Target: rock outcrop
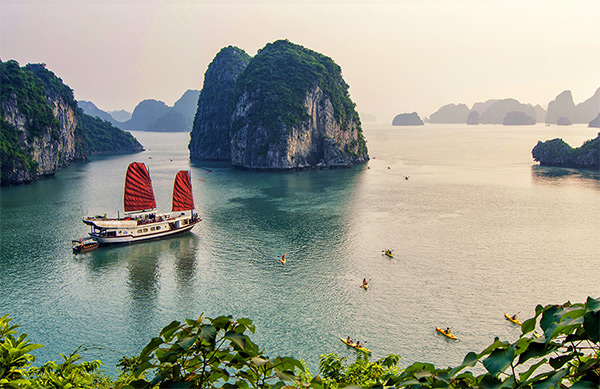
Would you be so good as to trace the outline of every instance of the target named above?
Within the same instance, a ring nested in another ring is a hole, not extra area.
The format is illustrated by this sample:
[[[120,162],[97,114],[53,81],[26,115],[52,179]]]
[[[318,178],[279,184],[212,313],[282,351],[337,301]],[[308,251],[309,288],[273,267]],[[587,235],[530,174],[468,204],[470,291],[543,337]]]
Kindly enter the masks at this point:
[[[595,139],[586,141],[581,147],[575,149],[570,146],[560,138],[553,139],[545,142],[538,141],[536,145],[532,150],[532,155],[535,161],[539,161],[541,165],[567,167],[600,169],[600,134]]]
[[[529,116],[522,112],[518,111],[512,111],[507,113],[503,120],[503,125],[532,125],[536,124],[536,119],[530,116]]]
[[[330,167],[347,167],[366,162],[369,158],[359,116],[349,96],[348,86],[341,76],[341,68],[330,58],[284,39],[265,45],[237,78],[232,118],[231,159],[233,166],[261,170],[295,170]]]
[[[511,98],[499,100],[490,105],[480,116],[480,122],[483,124],[503,124],[504,119],[510,111],[521,112],[532,118],[536,117],[535,110],[531,104],[523,104],[516,100]]]
[[[558,119],[561,117],[569,118],[569,119],[574,117],[575,106],[572,94],[570,90],[566,90],[561,93],[557,95],[555,99],[549,102],[545,122],[551,124],[557,124]]]
[[[478,111],[474,110],[472,111],[471,111],[467,117],[467,124],[470,125],[478,125],[480,122],[480,115]]]
[[[567,126],[572,125],[572,122],[566,117],[559,117],[556,124],[562,126]]]
[[[27,183],[39,178],[55,174],[57,169],[66,166],[74,160],[85,159],[91,153],[111,151],[113,136],[105,131],[105,126],[109,126],[130,142],[129,152],[143,149],[141,145],[130,135],[101,120],[85,115],[75,102],[72,90],[42,64],[30,64],[20,69],[18,62],[11,60],[0,64],[2,90],[0,99],[1,149],[0,168],[2,185]],[[103,146],[92,142],[94,135],[108,142],[108,150]],[[85,125],[87,118],[104,124],[93,129]]]
[[[429,123],[466,123],[467,118],[470,112],[469,108],[464,104],[447,104],[438,109],[439,110],[429,116]]]
[[[599,112],[598,116],[589,123],[589,127],[593,127],[600,128],[600,114]]]
[[[166,105],[163,101],[151,99],[144,100],[135,107],[130,119],[123,123],[119,123],[119,127],[127,130],[144,131],[179,132],[191,131],[194,116],[200,91],[194,90],[187,90],[177,102],[171,107]]]
[[[123,124],[116,119],[109,113],[98,108],[93,102],[89,101],[81,100],[77,100],[77,106],[82,109],[84,113],[92,117],[97,117],[105,121],[109,122],[114,126],[120,128]]]
[[[600,87],[595,92],[593,96],[583,102],[576,105],[575,107],[574,116],[575,117],[570,120],[574,123],[588,123],[600,114]]]
[[[133,111],[131,119],[124,123],[123,124],[124,128],[128,130],[139,131],[145,131],[149,125],[157,121],[162,116],[166,114],[170,111],[170,108],[162,101],[151,99],[146,99],[138,104]]]
[[[234,94],[236,82],[239,75],[247,66],[251,58],[244,50],[233,46],[229,46],[220,50],[208,67],[204,77],[204,84],[197,103],[197,108],[190,137],[189,149],[191,159],[231,161],[231,118],[234,102]]]
[[[544,123],[546,118],[547,111],[542,107],[538,104],[534,107],[534,108],[536,116],[535,116],[537,124],[538,123]]]
[[[416,112],[410,113],[404,113],[396,115],[393,120],[392,125],[397,126],[405,126],[424,125],[424,123]]]
[[[498,101],[500,101],[497,99],[490,99],[484,102],[477,102],[472,106],[471,111],[477,111],[480,115],[484,112],[493,104]]]

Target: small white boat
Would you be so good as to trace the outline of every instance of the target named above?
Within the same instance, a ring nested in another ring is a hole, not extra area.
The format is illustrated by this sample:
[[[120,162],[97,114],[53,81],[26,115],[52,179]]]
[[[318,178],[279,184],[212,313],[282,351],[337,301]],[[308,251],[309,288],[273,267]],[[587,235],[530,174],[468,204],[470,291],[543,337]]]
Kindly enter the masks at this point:
[[[190,231],[201,220],[195,211],[190,176],[188,171],[179,171],[176,176],[173,189],[173,202],[172,211],[160,213],[155,210],[156,206],[151,180],[148,172],[144,163],[133,162],[129,166],[126,175],[124,201],[125,217],[109,218],[105,216],[92,216],[84,218],[83,222],[91,227],[89,235],[101,244],[130,243],[161,238]]]

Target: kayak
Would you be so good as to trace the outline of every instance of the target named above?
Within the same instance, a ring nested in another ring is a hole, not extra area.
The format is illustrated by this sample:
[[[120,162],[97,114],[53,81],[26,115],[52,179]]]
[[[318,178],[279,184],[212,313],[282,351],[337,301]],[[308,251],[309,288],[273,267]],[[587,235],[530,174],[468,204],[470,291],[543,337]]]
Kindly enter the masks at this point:
[[[435,327],[438,332],[449,338],[454,340],[458,340],[458,338],[454,335],[451,333],[446,333],[446,331],[436,326],[437,327]]]
[[[514,320],[512,316],[511,316],[506,313],[504,313],[506,319],[518,325],[522,325],[522,322],[515,318]]]
[[[369,286],[369,284],[367,283],[362,285],[361,286],[362,289],[363,287],[365,291],[368,290]]]
[[[391,258],[393,258],[393,254],[392,251],[388,250],[385,250],[385,255]]]
[[[351,347],[355,348],[355,349],[363,351],[370,354],[372,352],[366,348],[361,346],[359,347],[356,346],[356,343],[350,342],[347,341],[347,339],[341,338],[339,339],[348,346]]]

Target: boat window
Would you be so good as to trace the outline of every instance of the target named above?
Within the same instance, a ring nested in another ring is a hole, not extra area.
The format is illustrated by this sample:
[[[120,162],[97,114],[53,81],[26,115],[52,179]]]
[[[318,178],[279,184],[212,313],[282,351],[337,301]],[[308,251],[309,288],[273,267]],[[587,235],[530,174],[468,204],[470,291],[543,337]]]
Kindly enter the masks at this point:
[[[144,227],[143,232],[148,232],[148,230],[149,229],[145,228]]]
[[[157,226],[156,229],[159,230],[161,229],[161,226]]]
[[[141,233],[142,231],[143,230],[139,229],[138,228],[137,233]]]

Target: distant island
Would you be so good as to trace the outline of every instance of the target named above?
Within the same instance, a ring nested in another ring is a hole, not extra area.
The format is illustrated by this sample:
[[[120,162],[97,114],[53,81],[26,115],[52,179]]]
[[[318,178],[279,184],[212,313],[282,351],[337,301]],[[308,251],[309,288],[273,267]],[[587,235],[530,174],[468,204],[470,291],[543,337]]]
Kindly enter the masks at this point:
[[[253,57],[249,57],[243,50],[231,46],[223,49],[217,54],[207,70],[189,146],[191,159],[218,158],[228,160],[236,167],[257,170],[296,170],[320,168],[347,167],[366,162],[369,158],[359,116],[348,92],[349,87],[341,76],[341,69],[331,58],[286,40],[278,40],[265,46]]]
[[[536,124],[536,119],[520,111],[511,111],[506,114],[503,120],[502,125],[532,125]]]
[[[600,88],[598,88],[594,95],[575,106],[571,92],[567,90],[562,92],[553,100],[549,102],[547,112],[541,105],[524,104],[513,98],[501,99],[491,99],[484,102],[475,102],[470,110],[465,104],[445,104],[429,117],[429,123],[464,123],[472,125],[483,124],[526,125],[545,122],[549,124],[568,125],[572,123],[588,123],[600,114]]]
[[[600,128],[600,112],[597,117],[590,122],[588,126],[591,127],[593,127]]]
[[[535,161],[539,161],[541,165],[549,166],[600,169],[600,134],[596,138],[585,142],[580,148],[573,148],[560,138],[553,139],[545,142],[539,141],[532,150],[532,155]]]
[[[78,101],[78,106],[88,115],[108,121],[116,127],[126,130],[145,131],[168,132],[184,132],[191,131],[194,117],[196,111],[198,98],[200,91],[196,90],[187,90],[174,105],[170,107],[160,100],[148,99],[139,103],[131,114],[123,110],[110,113],[99,109],[93,102],[87,101]],[[122,121],[114,116],[125,119]]]
[[[565,123],[567,119],[571,123],[588,123],[596,117],[600,112],[600,88],[598,88],[593,96],[592,96],[583,102],[575,105],[571,91],[567,90],[562,92],[553,100],[548,104],[548,112],[546,118],[546,123],[553,124],[558,124],[559,119],[563,118],[562,123]]]
[[[128,153],[142,151],[143,147],[132,135],[117,128],[107,121],[84,114],[82,109],[78,108],[73,96],[73,91],[43,64],[29,64],[23,67],[13,60],[0,62],[1,88],[0,104],[1,144],[0,168],[1,174],[1,185],[8,185],[28,183],[45,176],[53,175],[58,168],[68,166],[72,161],[85,159],[90,155],[106,153]]]
[[[392,125],[397,126],[404,126],[421,125],[425,124],[416,112],[406,113],[396,115],[392,121]]]

